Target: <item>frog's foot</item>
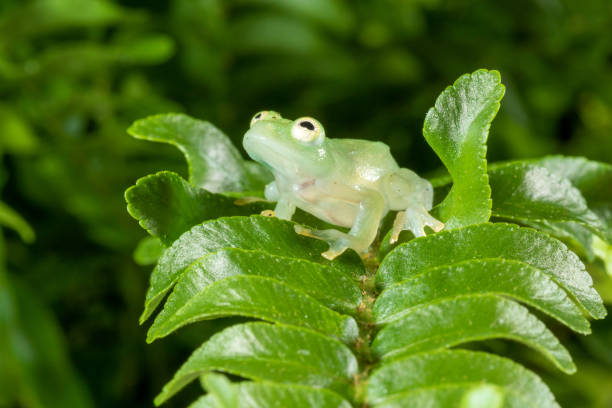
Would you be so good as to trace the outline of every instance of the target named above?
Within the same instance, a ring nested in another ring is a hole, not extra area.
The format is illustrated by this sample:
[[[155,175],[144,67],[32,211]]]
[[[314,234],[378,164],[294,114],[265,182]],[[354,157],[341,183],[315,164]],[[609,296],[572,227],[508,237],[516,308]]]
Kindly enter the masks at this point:
[[[334,229],[322,230],[312,230],[299,225],[294,225],[295,232],[301,235],[326,241],[330,246],[328,250],[322,253],[322,256],[330,260],[332,260],[343,253],[343,252],[349,248],[353,249],[360,253],[365,252],[365,250],[358,243],[356,238],[350,235]]]
[[[269,209],[261,211],[260,215],[268,217],[274,217],[275,215],[275,214],[274,210],[270,210]]]
[[[424,228],[426,226],[430,227],[433,231],[438,232],[444,228],[444,224],[430,215],[424,208],[409,208],[404,211],[399,212],[396,217],[393,226],[390,243],[396,243],[402,230],[409,230],[417,237],[426,236]]]
[[[261,202],[268,201],[259,197],[242,197],[237,199],[234,202],[235,205],[241,206],[256,202]]]

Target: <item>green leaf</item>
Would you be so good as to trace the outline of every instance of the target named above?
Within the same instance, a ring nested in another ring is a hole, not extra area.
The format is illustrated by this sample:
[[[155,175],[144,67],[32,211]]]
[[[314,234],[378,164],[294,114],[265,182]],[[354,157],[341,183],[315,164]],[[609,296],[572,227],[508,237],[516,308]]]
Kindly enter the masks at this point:
[[[272,53],[284,55],[316,55],[329,51],[331,44],[315,27],[299,20],[274,13],[263,13],[256,15],[251,14],[235,20],[230,28],[230,34],[233,39],[231,45],[238,54],[255,54]]]
[[[491,191],[488,180],[486,165],[486,143],[490,126],[500,106],[500,102],[506,89],[501,83],[499,72],[495,71],[479,70],[471,74],[462,75],[452,86],[447,88],[437,99],[434,107],[429,110],[425,119],[423,134],[429,144],[440,158],[448,170],[453,180],[453,187],[446,199],[441,203],[439,209],[442,220],[446,223],[446,228],[451,229],[488,221],[491,213]]]
[[[551,156],[540,159],[534,159],[503,163],[495,163],[489,166],[489,171],[492,193],[496,198],[493,202],[493,214],[528,225],[549,233],[565,241],[582,250],[589,261],[593,261],[595,256],[592,246],[594,232],[612,242],[612,189],[600,187],[612,184],[612,165],[588,160],[578,157]],[[436,188],[436,197],[446,194],[451,182],[450,177],[441,177],[431,180]]]
[[[210,399],[215,399],[216,404],[212,405],[219,408],[239,408],[238,403],[237,389],[232,384],[224,375],[212,373],[207,373],[201,377],[201,382],[208,393]]]
[[[9,106],[5,104],[0,104],[0,151],[15,154],[26,154],[31,153],[36,150],[39,142],[29,124],[19,113]]]
[[[130,215],[139,221],[140,225],[153,236],[159,238],[165,244],[169,246],[182,234],[193,226],[209,219],[214,219],[223,216],[248,215],[261,212],[266,207],[260,203],[254,203],[236,206],[234,198],[209,192],[191,185],[176,173],[164,171],[140,179],[126,191],[125,196]]]
[[[502,259],[473,259],[452,264],[426,269],[404,281],[393,284],[383,291],[376,300],[373,310],[376,321],[380,324],[396,320],[411,312],[414,307],[426,304],[434,304],[441,299],[445,299],[473,294],[497,294],[510,297],[532,306],[556,319],[579,333],[586,334],[590,333],[590,326],[580,309],[550,275],[526,263]]]
[[[32,243],[35,239],[35,234],[33,230],[27,222],[15,211],[10,207],[4,203],[5,202],[0,201],[0,225],[10,228],[16,231],[24,242],[28,243]]]
[[[552,173],[560,177],[568,179],[581,193],[588,203],[590,209],[599,215],[602,219],[607,220],[609,229],[612,229],[612,188],[608,188],[612,185],[612,165],[604,163],[589,160],[579,157],[550,156],[534,161],[540,166],[544,167]]]
[[[369,403],[377,407],[406,406],[413,406],[411,394],[419,391],[428,392],[431,388],[462,387],[466,390],[476,385],[484,383],[495,385],[504,390],[506,397],[506,404],[510,407],[559,408],[551,392],[538,376],[507,359],[486,353],[458,350],[414,355],[404,359],[391,362],[382,366],[373,372],[367,387],[367,398]]]
[[[612,242],[612,188],[602,188],[602,186],[612,186],[612,165],[589,160],[579,157],[551,156],[532,161],[537,165],[545,168],[556,176],[569,180],[573,186],[577,188],[585,199],[590,210],[599,217],[601,225],[601,234],[608,242]],[[572,240],[584,250],[591,261],[595,255],[592,245],[593,239],[593,231],[581,224],[573,222],[546,222],[545,225],[533,225],[550,232],[558,237]]]
[[[327,29],[341,33],[348,33],[353,26],[354,22],[354,16],[348,6],[341,1],[335,0],[311,0],[306,2],[299,0],[250,0],[251,4],[255,3],[265,5],[272,6],[276,9],[282,9],[291,14],[301,19],[307,19],[322,25]]]
[[[155,264],[161,256],[165,248],[164,246],[158,238],[150,236],[147,236],[140,241],[134,251],[133,256],[134,261],[139,265],[143,266]]]
[[[182,151],[188,163],[190,183],[195,186],[214,192],[239,191],[254,191],[263,190],[265,184],[271,180],[270,175],[264,171],[257,164],[246,162],[227,137],[210,123],[194,119],[184,114],[165,114],[153,116],[137,121],[128,129],[128,133],[138,139],[167,143],[174,145]]]
[[[461,402],[461,408],[501,408],[503,403],[504,397],[503,391],[498,387],[487,384],[481,384],[483,385],[478,385],[467,391],[464,395]]]
[[[351,276],[360,276],[363,271],[363,266],[359,257],[353,252],[329,262],[320,255],[326,248],[326,243],[298,235],[294,230],[293,223],[272,217],[252,216],[222,218],[197,225],[177,239],[164,253],[151,276],[151,283],[145,301],[145,309],[141,317],[141,323],[148,318],[165,295],[181,276],[187,267],[198,259],[218,250],[228,248],[240,248],[248,250],[258,250],[270,254],[313,261],[320,264],[332,266]]]
[[[450,347],[472,341],[494,338],[505,338],[523,343],[542,353],[564,372],[570,374],[575,372],[576,368],[569,354],[545,325],[529,312],[526,308],[513,301],[494,295],[471,295],[452,298],[425,304],[415,308],[411,312],[387,325],[380,331],[374,340],[372,347],[375,354],[382,358],[390,358],[395,359],[410,354]]]
[[[361,302],[361,291],[353,279],[333,267],[301,259],[276,256],[259,251],[249,251],[233,248],[228,248],[210,254],[198,260],[188,267],[168,298],[163,309],[158,315],[153,325],[165,326],[179,315],[184,315],[185,308],[214,282],[236,275],[248,275],[268,277],[273,278],[295,289],[305,293],[332,309],[345,313],[354,314]]]
[[[601,259],[605,266],[607,272],[610,277],[612,277],[612,245],[611,245],[595,236],[592,244],[593,250],[596,255]]]
[[[426,388],[419,388],[412,391],[404,392],[397,396],[387,399],[373,406],[376,408],[394,408],[417,407],[456,407],[460,401],[460,408],[472,408],[476,407],[491,408],[498,408],[494,404],[496,400],[490,400],[494,403],[487,405],[467,405],[469,401],[465,402],[473,391],[482,389],[486,390],[493,389],[497,390],[497,395],[501,394],[501,398],[503,398],[503,389],[486,383],[478,384],[465,384],[460,383],[451,385],[438,385]]]
[[[267,382],[250,382],[247,381],[236,384],[232,384],[232,388],[236,394],[237,406],[241,408],[286,407],[294,407],[299,408],[303,407],[330,408],[352,408],[349,403],[337,394],[325,389],[311,387],[295,384],[283,384]],[[188,407],[191,408],[219,408],[219,405],[214,401],[210,394],[201,398]]]
[[[87,75],[106,67],[121,65],[159,64],[170,58],[174,50],[174,43],[171,37],[161,34],[148,34],[150,35],[122,38],[107,44],[101,44],[92,42],[82,41],[51,46],[45,49],[35,61],[32,68],[24,72],[25,76],[42,75],[51,75],[59,71],[64,75]]]
[[[302,292],[298,291],[279,281],[262,276],[237,275],[220,280],[208,286],[186,302],[184,306],[171,316],[160,315],[149,330],[147,338],[148,343],[165,336],[185,325],[196,321],[236,315],[257,318],[273,322],[301,326],[330,335],[347,343],[355,342],[358,332],[358,326],[353,318],[341,315],[323,306],[319,302]]]
[[[547,222],[574,222],[581,223],[595,232],[605,234],[606,227],[595,213],[591,211],[580,191],[571,184],[569,180],[562,178],[543,167],[533,164],[521,162],[513,162],[496,166],[489,171],[489,175],[492,188],[493,207],[492,214],[497,217],[527,224]]]
[[[566,243],[589,262],[594,262],[596,255],[592,243],[595,238],[599,239],[599,235],[594,234],[593,229],[586,226],[585,224],[571,221],[567,221],[525,220],[520,223],[547,233],[561,240]]]
[[[125,11],[117,5],[107,0],[94,0],[89,2],[87,8],[81,8],[82,3],[77,0],[46,0],[37,2],[33,5],[34,10],[40,12],[40,17],[47,19],[46,23],[54,27],[60,28],[66,28],[66,26],[93,26],[107,24],[118,21]]]
[[[559,241],[545,234],[531,229],[503,223],[493,224],[487,223],[450,231],[446,231],[430,236],[418,238],[397,247],[386,256],[377,273],[377,283],[383,287],[408,279],[426,270],[437,266],[450,265],[463,261],[474,259],[499,258],[523,262],[532,266],[547,274],[560,285],[594,318],[602,318],[607,314],[600,297],[592,286],[592,279],[577,256]]]
[[[40,296],[16,280],[9,281],[3,270],[0,271],[0,405],[8,399],[8,406],[22,406],[21,402],[27,402],[32,407],[62,408],[67,407],[93,407],[91,397],[75,371],[69,359],[68,349],[60,326],[47,306],[41,303]],[[11,405],[11,396],[14,400]]]
[[[128,14],[127,10],[107,0],[89,0],[86,7],[80,7],[84,4],[79,0],[45,0],[29,2],[17,8],[12,8],[5,18],[0,19],[0,34],[5,38],[9,33],[14,34],[13,40],[17,40],[24,36],[31,35],[38,35],[58,30],[65,30],[76,27],[86,27],[90,29],[127,20]]]
[[[196,350],[154,400],[157,405],[161,404],[202,373],[214,370],[222,371],[250,379],[302,384],[333,389],[341,393],[345,393],[352,378],[357,372],[358,367],[356,358],[344,344],[323,335],[302,328],[264,323],[247,323],[230,327],[215,335]]]

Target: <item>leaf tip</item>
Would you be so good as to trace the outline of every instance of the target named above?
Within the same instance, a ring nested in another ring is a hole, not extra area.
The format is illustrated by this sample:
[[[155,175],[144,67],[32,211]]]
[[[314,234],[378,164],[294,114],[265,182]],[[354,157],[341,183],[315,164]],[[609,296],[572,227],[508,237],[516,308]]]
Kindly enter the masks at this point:
[[[164,391],[163,391],[155,397],[154,401],[154,405],[157,407],[163,404],[168,398],[167,396],[166,396]]]
[[[150,307],[146,304],[144,309],[142,313],[139,318],[139,324],[141,325],[145,323],[148,319],[150,316],[152,312],[150,309]]]

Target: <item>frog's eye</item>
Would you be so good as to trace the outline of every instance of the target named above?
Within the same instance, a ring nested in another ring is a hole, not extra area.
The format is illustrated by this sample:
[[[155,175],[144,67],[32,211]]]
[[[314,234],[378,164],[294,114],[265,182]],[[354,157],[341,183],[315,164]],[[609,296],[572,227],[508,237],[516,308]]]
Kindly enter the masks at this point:
[[[257,122],[261,120],[281,119],[281,115],[279,113],[272,111],[261,111],[256,114],[255,114],[251,120],[250,125],[251,127]]]
[[[291,132],[293,137],[298,140],[304,142],[312,142],[318,140],[323,140],[324,134],[323,128],[320,123],[316,120],[307,116],[302,118],[298,119],[294,122]]]

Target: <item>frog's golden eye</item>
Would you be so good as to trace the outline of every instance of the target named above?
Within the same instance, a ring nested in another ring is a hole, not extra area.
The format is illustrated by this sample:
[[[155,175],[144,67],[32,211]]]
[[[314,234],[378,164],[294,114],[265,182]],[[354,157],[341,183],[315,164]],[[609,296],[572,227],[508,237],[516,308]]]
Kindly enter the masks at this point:
[[[250,125],[251,127],[257,122],[261,120],[265,120],[278,119],[282,118],[280,114],[274,111],[261,111],[256,114],[255,114],[251,120]]]
[[[304,142],[311,142],[323,139],[324,135],[323,129],[320,123],[316,120],[307,116],[302,118],[298,119],[294,122],[291,132],[293,137],[298,140]]]

